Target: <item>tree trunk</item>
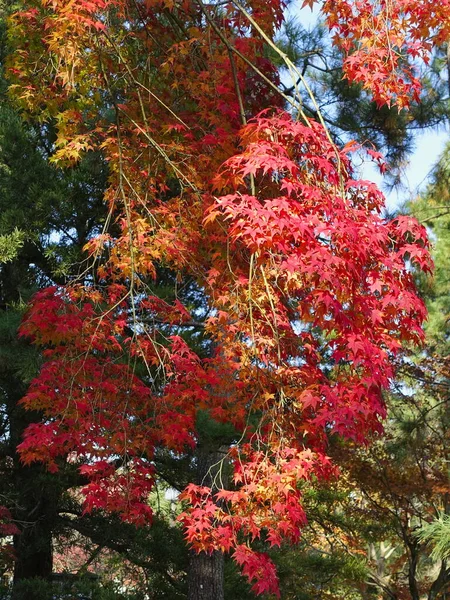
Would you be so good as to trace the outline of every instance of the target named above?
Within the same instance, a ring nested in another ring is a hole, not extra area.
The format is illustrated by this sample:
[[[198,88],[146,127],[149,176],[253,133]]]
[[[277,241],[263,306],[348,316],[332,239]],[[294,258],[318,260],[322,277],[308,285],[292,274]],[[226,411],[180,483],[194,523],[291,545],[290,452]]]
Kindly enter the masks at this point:
[[[188,600],[224,600],[224,554],[217,550],[210,555],[204,552],[198,553],[191,550],[189,559],[188,576]],[[226,485],[225,476],[222,469],[225,452],[218,450],[206,449],[199,447],[196,452],[197,466],[197,484],[211,487],[213,491],[217,490],[217,478],[222,486]]]
[[[418,541],[409,541],[405,533],[404,538],[410,553],[408,573],[408,577],[409,587],[410,593],[412,600],[419,600],[420,598],[417,579],[417,575],[418,553],[417,551]]]
[[[41,600],[43,593],[43,584],[37,584],[33,587],[32,579],[37,578],[47,581],[50,588],[53,564],[53,552],[52,535],[57,513],[58,494],[52,495],[54,482],[50,480],[48,484],[49,490],[45,490],[45,479],[48,475],[42,465],[33,465],[29,467],[17,464],[16,471],[16,487],[22,490],[17,499],[17,505],[13,511],[15,520],[21,532],[14,536],[14,551],[16,559],[14,567],[13,588],[11,600]]]
[[[13,539],[15,558],[12,595],[10,600],[41,600],[45,595],[44,589],[45,583],[33,585],[33,578],[48,581],[50,587],[53,564],[53,552],[52,535],[58,513],[58,506],[64,486],[58,478],[48,473],[45,466],[40,464],[24,465],[21,461],[16,449],[22,438],[27,425],[37,419],[35,414],[25,412],[18,402],[25,392],[17,382],[17,398],[13,392],[9,396],[10,447],[13,460],[13,469],[9,480],[14,491],[14,504],[11,508],[11,514],[20,532]]]
[[[14,547],[16,558],[14,572],[14,585],[24,579],[29,579],[38,577],[50,581],[52,573],[52,537],[51,533],[45,525],[42,527],[40,522],[32,522],[23,527],[20,534],[14,536]]]
[[[224,600],[224,557],[222,552],[216,551],[211,556],[202,551],[199,555],[191,551],[189,562],[188,581],[188,600]]]
[[[450,567],[447,567],[446,561],[442,561],[440,571],[438,576],[432,585],[429,591],[428,596],[428,600],[436,600],[440,594],[450,582]],[[445,591],[443,597],[445,600]]]

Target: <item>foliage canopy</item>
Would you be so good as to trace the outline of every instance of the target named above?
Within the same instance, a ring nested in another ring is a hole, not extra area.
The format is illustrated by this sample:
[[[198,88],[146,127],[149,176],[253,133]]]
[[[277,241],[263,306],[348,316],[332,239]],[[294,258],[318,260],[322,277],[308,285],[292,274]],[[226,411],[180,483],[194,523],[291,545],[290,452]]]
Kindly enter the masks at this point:
[[[24,462],[42,461],[55,472],[62,459],[76,465],[89,482],[85,488],[86,510],[110,510],[137,524],[152,519],[147,497],[158,477],[158,458],[163,452],[201,466],[204,454],[221,458],[207,461],[203,475],[188,481],[182,496],[187,506],[181,517],[189,543],[199,552],[229,551],[258,592],[279,593],[273,563],[254,544],[274,546],[298,540],[306,519],[301,499],[306,482],[333,476],[336,470],[327,454],[327,442],[337,436],[364,442],[371,431],[380,431],[385,409],[382,395],[394,375],[394,359],[404,343],[421,343],[425,306],[416,293],[410,266],[431,271],[426,230],[409,216],[388,221],[382,217],[383,197],[375,185],[355,178],[350,157],[359,145],[336,146],[317,107],[317,122],[303,111],[299,85],[309,93],[301,72],[272,41],[283,20],[284,3],[277,0],[205,3],[201,0],[91,1],[44,0],[23,4],[10,21],[11,54],[8,67],[15,101],[28,114],[57,124],[52,162],[71,169],[85,154],[101,152],[109,170],[104,231],[87,233],[85,266],[77,281],[40,290],[24,320],[21,333],[44,349],[45,362],[21,404],[45,417],[29,426],[20,448]],[[321,3],[323,13],[344,58],[344,75],[372,95],[377,104],[407,108],[411,96],[418,100],[420,83],[414,73],[414,62],[428,59],[433,45],[448,40],[450,24],[447,3],[416,0],[365,2],[334,0]],[[268,59],[268,47],[277,54],[293,77],[295,94],[282,93],[277,66]],[[173,289],[164,297],[157,292],[170,280]],[[382,155],[368,148],[373,158],[382,166]]]

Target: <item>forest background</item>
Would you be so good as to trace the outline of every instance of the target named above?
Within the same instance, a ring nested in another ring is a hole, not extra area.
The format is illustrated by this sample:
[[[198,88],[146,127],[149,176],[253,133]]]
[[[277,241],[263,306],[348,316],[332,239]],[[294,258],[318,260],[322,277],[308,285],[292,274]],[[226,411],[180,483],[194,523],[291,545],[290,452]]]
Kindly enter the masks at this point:
[[[80,471],[68,451],[57,457],[58,471],[29,460],[25,465],[17,451],[26,427],[52,418],[42,405],[26,412],[20,403],[43,363],[42,351],[17,333],[32,294],[51,285],[62,286],[85,274],[83,247],[102,229],[106,219],[103,198],[108,185],[109,167],[100,149],[83,152],[83,140],[74,157],[64,154],[58,131],[58,117],[51,114],[44,124],[39,118],[38,104],[25,120],[7,94],[10,78],[2,80],[2,103],[0,119],[1,257],[1,388],[2,396],[1,477],[4,595],[17,600],[85,596],[96,598],[198,598],[194,589],[209,567],[195,562],[176,520],[181,509],[173,490],[181,491],[195,477],[200,455],[160,450],[151,459],[158,465],[158,476],[149,500],[154,512],[152,526],[124,522],[100,503],[83,512],[80,488],[88,483],[89,470]],[[389,409],[383,438],[375,434],[368,447],[331,440],[328,452],[342,471],[339,479],[304,481],[301,491],[308,522],[296,547],[283,543],[268,549],[264,535],[256,540],[256,550],[277,564],[281,598],[430,598],[446,598],[449,593],[450,571],[447,563],[450,553],[448,466],[448,361],[449,303],[448,251],[450,242],[449,189],[450,166],[449,151],[445,149],[427,187],[402,208],[427,226],[434,245],[435,275],[432,281],[417,273],[416,280],[428,306],[427,347],[418,352],[410,349],[398,366],[398,374],[385,397]],[[360,86],[342,81],[342,53],[331,48],[322,25],[303,30],[300,25],[288,24],[278,42],[304,74],[320,103],[334,140],[345,143],[354,138],[386,153],[393,181],[409,154],[415,129],[444,125],[449,117],[446,44],[433,48],[433,61],[423,70],[422,104],[414,102],[409,112],[376,105]],[[218,550],[214,562],[216,598],[255,598],[255,591],[277,592],[266,572],[262,578],[250,572],[252,587],[242,579],[234,562]],[[158,284],[153,291],[166,308],[179,299],[200,322],[204,316],[195,284],[187,278],[174,297],[175,271],[158,264]],[[200,416],[199,430],[213,449],[221,447],[237,434]],[[18,6],[3,6],[2,66],[17,41],[6,41],[6,19]],[[193,348],[199,348],[197,324],[189,325],[182,338]],[[167,178],[166,203],[178,195],[177,180]],[[100,98],[106,121],[113,122],[109,104]],[[161,306],[151,306],[154,321],[161,317]],[[317,115],[316,108],[305,100],[305,110]],[[166,321],[167,329],[181,326]],[[60,165],[53,159],[59,151]],[[18,100],[24,110],[24,95]],[[277,55],[269,57],[277,65]]]

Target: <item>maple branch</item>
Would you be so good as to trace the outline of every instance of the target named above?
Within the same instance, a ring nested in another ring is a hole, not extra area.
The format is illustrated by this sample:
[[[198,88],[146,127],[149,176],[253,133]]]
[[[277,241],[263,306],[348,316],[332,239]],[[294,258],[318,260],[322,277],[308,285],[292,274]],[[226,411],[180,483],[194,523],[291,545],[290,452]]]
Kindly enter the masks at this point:
[[[247,123],[243,101],[241,91],[239,85],[234,57],[231,50],[228,46],[227,48],[229,56],[232,73],[233,81],[238,101],[241,119],[243,125],[246,125]]]
[[[285,101],[294,108],[301,112],[301,108],[300,105],[284,94],[277,85],[276,85],[267,77],[244,55],[231,44],[223,34],[211,18],[205,8],[205,6],[202,0],[195,0],[200,7],[206,19],[220,39],[223,42],[227,49],[234,53],[240,58],[275,91],[282,96]]]
[[[338,166],[338,170],[341,186],[343,189],[343,182],[341,170],[342,166],[340,154],[329,132],[321,113],[320,108],[314,95],[309,85],[302,74],[299,71],[293,62],[289,59],[288,55],[279,48],[270,38],[248,12],[237,0],[231,0],[241,12],[255,28],[268,45],[276,52],[285,63],[290,73],[295,73],[302,82],[317,112],[319,121],[323,126],[325,134],[333,148],[335,153]],[[301,97],[299,96],[300,103],[299,108],[299,113],[308,124],[310,122],[301,107]]]
[[[244,127],[247,123],[243,101],[238,79],[237,74],[236,66],[233,54],[230,48],[227,46],[232,73],[233,81],[236,93],[238,100],[241,120]],[[250,190],[252,195],[256,196],[255,178],[253,174],[250,174]]]
[[[152,91],[135,77],[126,60],[124,59],[120,49],[111,37],[104,31],[103,34],[114,49],[117,53],[126,69],[132,83],[143,89],[146,92],[159,103],[178,121],[187,129],[189,129],[188,125],[156,94]],[[144,20],[143,24],[147,32],[147,26]],[[137,8],[138,5],[136,0],[134,3]]]
[[[115,108],[117,114],[122,113],[130,120],[139,132],[143,134],[152,147],[157,151],[172,169],[176,175],[189,187],[194,191],[198,193],[198,189],[173,162],[164,150],[148,132],[149,130],[143,101],[139,90],[137,91],[138,99],[141,110],[142,117],[147,131],[142,128],[131,116],[131,115],[118,104],[111,90],[108,78],[102,63],[102,73],[111,98],[111,101]],[[104,32],[105,37],[117,53],[122,63],[135,82],[136,82],[127,62],[123,57],[120,50],[112,39]],[[164,106],[169,110],[172,115],[176,116],[170,108],[161,101]],[[158,101],[160,99],[151,92],[150,92]],[[118,138],[119,140],[119,125],[117,125]],[[177,117],[182,124],[186,125],[182,120]],[[145,86],[142,86],[146,91],[150,91]]]

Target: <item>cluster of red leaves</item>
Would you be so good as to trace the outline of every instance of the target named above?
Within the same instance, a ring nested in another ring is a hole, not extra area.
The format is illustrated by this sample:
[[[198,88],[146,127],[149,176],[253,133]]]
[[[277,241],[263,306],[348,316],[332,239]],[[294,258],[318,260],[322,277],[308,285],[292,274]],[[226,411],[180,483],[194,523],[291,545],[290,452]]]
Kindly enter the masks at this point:
[[[9,509],[4,506],[0,506],[0,537],[11,536],[18,533],[18,529],[16,525],[12,521],[12,517]]]
[[[335,148],[319,125],[304,126],[283,112],[271,117],[261,115],[242,131],[243,152],[225,163],[213,185],[236,190],[211,202],[206,194],[203,242],[213,249],[203,286],[215,311],[204,327],[218,344],[214,358],[202,359],[176,334],[164,343],[158,341],[158,322],[165,326],[189,322],[190,313],[179,301],[174,306],[150,295],[131,302],[126,285],[110,284],[103,293],[91,288],[46,289],[37,296],[22,326],[22,332],[46,347],[46,362],[23,402],[31,409],[43,411],[45,420],[30,427],[20,449],[25,461],[42,460],[54,469],[60,456],[75,455],[90,483],[85,489],[88,509],[113,510],[138,523],[150,516],[145,499],[153,485],[152,457],[159,446],[180,454],[197,445],[196,422],[199,411],[207,411],[214,420],[233,423],[241,440],[229,455],[234,468],[234,490],[219,490],[190,485],[184,495],[192,507],[182,515],[188,541],[200,551],[230,550],[259,591],[276,591],[267,558],[253,553],[250,542],[262,536],[269,545],[298,540],[305,517],[301,505],[301,485],[312,475],[323,478],[332,470],[324,453],[327,437],[335,433],[363,442],[369,431],[379,428],[384,411],[382,392],[393,376],[392,359],[404,341],[419,342],[425,309],[417,295],[406,262],[430,270],[426,230],[409,217],[386,222],[379,216],[383,198],[372,183],[352,180],[349,157]],[[136,361],[163,372],[163,381],[153,388],[151,380],[136,375]],[[133,315],[149,317],[151,329],[136,330]],[[249,176],[259,195],[245,193]],[[252,450],[252,439],[265,451]],[[257,415],[257,426],[245,425]],[[248,542],[244,553],[243,536]]]
[[[160,447],[176,455],[193,452],[199,440],[198,415],[233,425],[237,433],[228,458],[234,470],[233,490],[190,485],[183,496],[191,504],[182,517],[188,541],[199,551],[229,550],[259,592],[277,592],[275,571],[267,556],[253,552],[251,542],[258,538],[272,545],[298,540],[305,517],[301,504],[302,484],[312,476],[326,478],[333,470],[325,454],[328,436],[337,434],[363,442],[369,431],[379,430],[384,411],[382,396],[393,374],[393,358],[403,343],[421,342],[424,305],[415,293],[411,265],[430,271],[426,231],[411,219],[382,220],[383,197],[372,182],[354,180],[349,153],[353,146],[338,149],[320,124],[300,121],[279,110],[280,100],[273,91],[278,76],[264,55],[264,46],[254,27],[235,5],[205,6],[200,2],[155,0],[142,3],[51,0],[16,14],[12,28],[19,47],[12,63],[16,96],[23,107],[58,119],[57,161],[70,164],[89,148],[101,149],[112,173],[105,201],[116,219],[116,235],[103,234],[90,241],[86,250],[97,262],[97,285],[50,288],[37,295],[23,323],[22,333],[44,348],[45,363],[22,403],[45,417],[30,427],[20,448],[24,461],[42,460],[53,470],[61,459],[76,461],[87,478],[86,509],[112,510],[137,523],[151,517],[146,501],[155,479],[153,456]],[[353,16],[373,4],[342,2],[323,5],[348,52],[359,42],[362,59],[351,54],[349,76],[371,89],[379,103],[391,98],[405,105],[403,86],[373,75],[387,66],[386,56],[373,54],[369,34],[376,40],[388,5],[380,3],[372,29]],[[186,305],[165,302],[149,290],[161,263],[197,284],[209,309],[202,338],[214,342],[212,356],[202,359],[178,333],[196,320]],[[244,7],[270,36],[283,19],[281,1],[251,0]],[[55,69],[36,69],[50,52]],[[116,118],[106,117],[105,103],[109,102]],[[423,27],[434,27],[430,11]],[[241,129],[242,120],[258,114]]]
[[[401,109],[409,106],[412,100],[418,101],[421,87],[417,72],[417,58],[428,63],[433,47],[447,42],[450,32],[450,0],[347,0],[324,0],[322,9],[330,29],[334,34],[334,42],[347,56],[344,62],[344,74],[351,81],[361,83],[373,96],[378,105],[395,104]],[[305,0],[304,5],[313,6],[317,0]]]
[[[272,563],[265,553],[256,552],[251,549],[251,542],[261,538],[271,546],[279,546],[284,539],[294,544],[299,540],[302,528],[306,522],[306,516],[302,507],[300,483],[308,480],[314,475],[322,478],[329,477],[333,470],[327,457],[306,450],[300,451],[296,448],[282,448],[275,457],[253,449],[248,443],[232,451],[234,466],[234,490],[221,489],[212,496],[210,488],[190,484],[183,493],[182,499],[187,500],[191,509],[178,517],[185,525],[187,538],[194,547],[210,553],[214,548],[233,553],[234,558],[250,581],[254,581],[253,590],[257,593],[269,592],[279,596],[276,574]]]
[[[431,266],[425,229],[407,217],[386,223],[378,214],[383,204],[382,195],[372,183],[351,179],[349,158],[330,142],[319,125],[293,122],[289,115],[282,113],[274,117],[260,117],[245,128],[243,134],[244,152],[226,162],[215,184],[236,188],[234,193],[217,198],[204,222],[219,219],[227,224],[226,235],[233,262],[232,272],[216,262],[213,273],[208,274],[211,293],[225,300],[227,288],[236,290],[230,301],[239,309],[228,308],[230,324],[239,320],[239,331],[251,341],[245,352],[258,358],[268,390],[276,382],[276,389],[284,389],[290,405],[302,405],[300,428],[309,420],[308,429],[325,428],[363,440],[367,429],[376,426],[377,417],[383,413],[380,390],[387,386],[392,375],[391,358],[403,341],[419,342],[422,336],[419,324],[425,316],[424,304],[415,294],[413,278],[404,265],[408,260],[427,272]],[[257,182],[258,196],[248,195],[245,179],[250,176]],[[322,368],[328,363],[328,375]],[[251,299],[245,299],[251,288]]]

